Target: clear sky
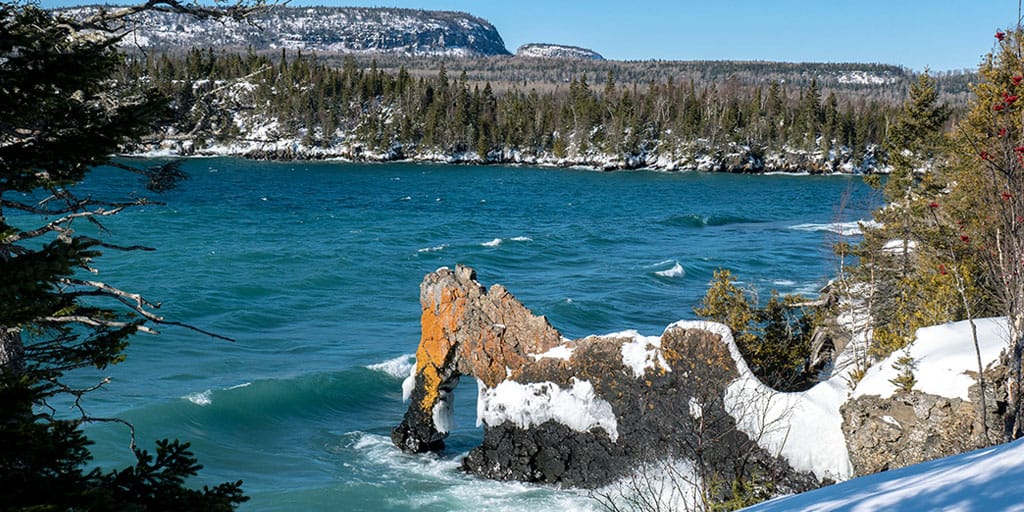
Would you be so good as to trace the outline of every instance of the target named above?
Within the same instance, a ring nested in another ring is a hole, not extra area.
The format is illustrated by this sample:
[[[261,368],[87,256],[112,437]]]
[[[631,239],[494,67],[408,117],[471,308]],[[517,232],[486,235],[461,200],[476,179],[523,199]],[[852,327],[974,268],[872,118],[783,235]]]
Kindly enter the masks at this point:
[[[379,6],[462,11],[487,19],[499,30],[510,52],[528,42],[558,43],[590,48],[610,59],[637,60],[657,59],[670,60],[770,60],[800,62],[867,62],[902,65],[919,71],[927,67],[934,71],[975,68],[983,55],[992,48],[994,30],[1017,24],[1018,2],[1010,0],[686,0],[600,0],[578,1],[542,0],[293,0],[289,5]],[[103,0],[40,0],[45,8],[99,2]]]

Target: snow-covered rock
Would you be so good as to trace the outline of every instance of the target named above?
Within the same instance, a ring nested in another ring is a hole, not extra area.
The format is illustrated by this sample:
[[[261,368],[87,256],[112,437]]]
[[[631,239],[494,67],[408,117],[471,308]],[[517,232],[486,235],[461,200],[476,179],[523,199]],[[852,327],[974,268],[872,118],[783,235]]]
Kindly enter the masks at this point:
[[[601,60],[605,60],[601,54],[589,49],[573,46],[543,43],[531,43],[522,45],[518,48],[515,54],[516,57],[545,58],[578,59]]]
[[[131,16],[131,21],[136,24],[136,31],[121,42],[127,47],[138,47],[159,50],[205,47],[264,50],[281,48],[312,51],[358,53],[395,53],[411,55],[484,56],[509,54],[498,31],[487,21],[465,13],[409,9],[346,7],[274,7],[265,12],[255,14],[249,23],[230,20],[194,19],[181,14],[147,11]],[[66,8],[57,12],[74,17],[83,17],[95,11],[97,6]]]

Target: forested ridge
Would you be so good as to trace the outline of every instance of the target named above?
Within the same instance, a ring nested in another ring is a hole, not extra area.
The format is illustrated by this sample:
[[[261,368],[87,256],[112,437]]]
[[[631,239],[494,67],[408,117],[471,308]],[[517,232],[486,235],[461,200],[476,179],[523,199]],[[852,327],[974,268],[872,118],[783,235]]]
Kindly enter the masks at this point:
[[[609,168],[655,167],[745,171],[780,170],[838,171],[873,170],[886,134],[886,123],[898,109],[899,99],[877,92],[900,87],[904,78],[882,79],[900,68],[868,65],[859,75],[840,65],[805,65],[823,78],[824,87],[813,74],[801,85],[783,79],[750,80],[766,63],[689,64],[692,72],[675,74],[682,64],[562,61],[557,69],[546,59],[395,59],[327,58],[303,53],[217,52],[206,48],[175,54],[136,54],[127,60],[120,79],[147,82],[173,100],[162,130],[150,140],[186,142],[184,152],[234,145],[236,153],[257,157],[281,158],[339,156],[380,160],[415,158],[471,161],[581,164]],[[792,76],[795,64],[777,64],[777,76]],[[959,104],[954,93],[945,98]],[[490,72],[481,62],[494,63]],[[723,77],[720,68],[732,71]]]

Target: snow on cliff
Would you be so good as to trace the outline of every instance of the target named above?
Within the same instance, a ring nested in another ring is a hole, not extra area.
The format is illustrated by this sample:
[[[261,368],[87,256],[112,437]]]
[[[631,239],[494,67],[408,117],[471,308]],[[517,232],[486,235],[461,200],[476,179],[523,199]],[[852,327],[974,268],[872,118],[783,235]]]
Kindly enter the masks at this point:
[[[944,397],[968,400],[968,388],[976,382],[972,375],[977,373],[977,361],[969,322],[962,321],[923,328],[917,331],[915,342],[906,351],[918,365],[914,373],[916,379],[915,390]],[[891,397],[897,388],[890,380],[897,377],[899,371],[894,368],[895,360],[904,355],[904,351],[897,351],[886,359],[871,366],[854,391],[852,398],[868,395],[875,395],[885,398]],[[974,320],[977,327],[982,365],[987,366],[998,359],[1000,353],[1008,344],[1008,326],[1004,317]]]
[[[357,53],[398,53],[412,55],[484,56],[509,54],[499,33],[489,22],[465,13],[392,8],[318,7],[299,8],[276,7],[252,17],[253,24],[229,20],[200,20],[178,14],[147,11],[130,18],[137,24],[136,32],[121,44],[162,50],[173,48],[206,47],[252,48],[259,50],[282,48],[318,51]],[[57,11],[75,17],[85,16],[97,7],[81,7]]]
[[[520,46],[517,50],[515,56],[520,57],[545,58],[582,59],[599,60],[605,60],[603,56],[593,50],[572,46],[554,44],[538,43],[531,43]]]

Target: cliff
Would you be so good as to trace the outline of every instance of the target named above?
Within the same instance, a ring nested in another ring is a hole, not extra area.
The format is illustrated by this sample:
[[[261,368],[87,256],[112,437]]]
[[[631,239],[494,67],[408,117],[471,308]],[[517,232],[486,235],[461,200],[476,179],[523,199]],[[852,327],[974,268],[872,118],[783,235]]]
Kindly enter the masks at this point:
[[[510,55],[495,27],[485,20],[465,13],[388,8],[328,7],[275,7],[252,17],[249,23],[228,20],[196,19],[179,14],[150,11],[137,14],[130,19],[138,29],[121,43],[127,48],[141,48],[159,51],[200,47],[265,50],[281,48],[322,52],[361,53],[394,53],[408,55],[479,56]],[[82,16],[100,7],[90,6],[57,11],[70,16]]]

